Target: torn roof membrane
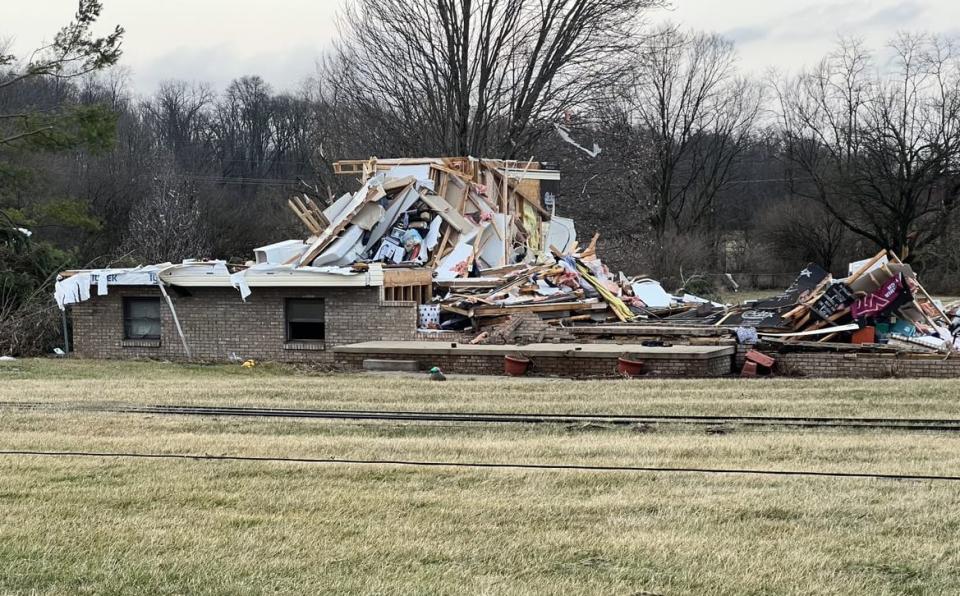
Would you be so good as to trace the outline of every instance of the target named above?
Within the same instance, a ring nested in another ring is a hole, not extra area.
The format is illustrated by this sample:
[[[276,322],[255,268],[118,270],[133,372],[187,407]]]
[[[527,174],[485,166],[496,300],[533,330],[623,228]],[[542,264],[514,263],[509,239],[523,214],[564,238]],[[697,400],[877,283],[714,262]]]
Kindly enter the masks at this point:
[[[157,286],[161,285],[187,287],[231,287],[238,290],[243,301],[251,292],[251,288],[267,287],[381,287],[384,282],[384,274],[380,264],[372,264],[362,270],[340,267],[298,267],[268,263],[262,263],[249,266],[228,265],[225,261],[186,261],[179,264],[165,264],[125,269],[77,270],[63,272],[56,283],[54,295],[58,305],[62,310],[68,305],[86,301],[93,295],[104,296],[109,294],[109,286]]]

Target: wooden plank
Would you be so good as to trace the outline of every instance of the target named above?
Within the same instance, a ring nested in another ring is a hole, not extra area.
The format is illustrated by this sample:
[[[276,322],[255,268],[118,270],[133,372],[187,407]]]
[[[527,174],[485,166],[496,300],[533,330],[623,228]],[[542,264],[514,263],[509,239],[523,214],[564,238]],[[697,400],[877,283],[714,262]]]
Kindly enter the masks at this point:
[[[499,279],[469,278],[459,278],[451,280],[437,281],[436,284],[441,287],[455,289],[495,289],[501,286],[503,282]]]
[[[310,210],[315,219],[319,222],[322,228],[329,226],[330,222],[323,214],[323,210],[318,207],[310,198],[304,195],[304,200],[307,206]]]
[[[498,211],[500,202],[499,191],[493,172],[488,169],[484,171],[484,184],[487,190],[486,201],[493,211]]]
[[[417,179],[413,176],[407,176],[402,178],[390,179],[383,183],[382,187],[384,191],[391,192],[406,187],[415,183]]]
[[[442,217],[449,225],[462,234],[472,232],[476,227],[463,216],[452,206],[445,200],[438,196],[424,193],[421,196],[421,200]]]
[[[470,181],[470,176],[463,172],[449,166],[445,164],[443,165],[433,163],[430,164],[431,168],[437,171],[457,178],[465,182]]]
[[[729,337],[733,332],[729,329],[710,326],[692,327],[653,325],[599,325],[595,326],[572,327],[568,330],[577,335],[611,335],[634,336],[679,336],[702,337]]]
[[[363,174],[365,167],[369,162],[369,160],[341,160],[333,163],[334,173],[337,175],[350,175]]]
[[[326,226],[320,223],[320,221],[316,219],[307,205],[298,197],[294,195],[293,200],[306,218],[311,221],[317,230],[319,231],[323,230]]]
[[[473,316],[499,316],[507,313],[518,312],[530,312],[537,313],[541,312],[586,311],[594,311],[605,310],[608,308],[606,304],[601,302],[563,302],[561,303],[533,304],[528,304],[513,306],[481,306],[473,308]]]
[[[887,250],[882,250],[866,263],[852,275],[844,280],[849,286],[862,277],[865,274],[878,262],[887,254]]]
[[[484,161],[485,165],[499,177],[503,180],[504,185],[503,194],[508,195],[511,190],[524,200],[531,204],[543,217],[549,220],[551,214],[544,209],[539,200],[539,182],[537,182],[537,198],[536,200],[529,196],[525,193],[520,191],[520,183],[522,183],[522,178],[517,181],[511,180],[501,169],[499,165],[492,165],[492,162]],[[502,207],[502,212],[507,213],[508,211]],[[530,166],[531,161],[523,170]]]
[[[463,214],[469,191],[469,186],[459,180],[446,176],[445,183],[437,194],[446,200],[458,213]]]
[[[923,294],[939,313],[947,324],[948,326],[951,319],[939,306],[933,298],[925,289],[917,278],[912,281],[914,281]],[[895,263],[903,265],[903,263],[898,256],[894,252],[890,251],[890,253]],[[922,312],[924,312],[922,308],[918,306]]]
[[[442,311],[449,312],[460,315],[466,317],[471,317],[472,315],[470,311],[458,308],[450,305],[444,304],[440,304],[440,308]]]
[[[858,324],[854,323],[842,326],[825,328],[814,328],[802,331],[789,333],[773,333],[759,332],[758,335],[762,338],[770,337],[779,338],[791,338],[806,337],[824,335],[834,335],[841,332],[854,331],[860,329]]]
[[[383,269],[384,281],[383,280],[384,287],[399,287],[404,286],[427,285],[432,284],[433,270],[429,268],[390,268],[388,267]]]
[[[288,206],[307,228],[312,235],[317,235],[322,231],[316,227],[314,223],[309,219],[299,210],[294,201],[291,198],[288,202]]]
[[[763,338],[763,343],[778,346],[780,352],[793,352],[809,350],[820,352],[828,351],[841,352],[850,352],[868,354],[875,356],[882,354],[895,355],[901,352],[898,348],[880,344],[857,344],[828,342],[824,343],[813,341],[788,341],[784,339],[772,338]]]
[[[444,253],[451,235],[451,226],[447,225],[439,244],[436,246],[429,263],[430,267],[435,268],[444,255]]]

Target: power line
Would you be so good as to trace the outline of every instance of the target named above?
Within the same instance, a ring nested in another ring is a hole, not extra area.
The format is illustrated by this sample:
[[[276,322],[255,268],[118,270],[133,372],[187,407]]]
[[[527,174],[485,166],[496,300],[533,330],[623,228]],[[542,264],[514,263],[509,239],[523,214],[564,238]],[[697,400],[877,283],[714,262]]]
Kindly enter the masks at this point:
[[[780,178],[758,179],[743,179],[727,181],[725,184],[750,183],[786,182],[791,182],[813,180],[815,179],[812,177],[796,177],[792,178]]]
[[[230,184],[256,185],[271,186],[278,186],[297,185],[301,183],[301,180],[282,179],[260,178],[235,177],[215,176],[189,175],[183,175],[182,178],[195,181],[204,182]]]

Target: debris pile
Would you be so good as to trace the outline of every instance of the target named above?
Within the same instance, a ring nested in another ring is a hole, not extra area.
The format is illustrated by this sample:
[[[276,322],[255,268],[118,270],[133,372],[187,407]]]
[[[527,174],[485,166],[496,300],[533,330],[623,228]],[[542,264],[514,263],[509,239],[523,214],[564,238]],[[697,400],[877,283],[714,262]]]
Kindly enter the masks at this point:
[[[477,329],[502,322],[502,318],[517,313],[533,313],[556,322],[631,320],[639,317],[672,315],[708,306],[715,310],[723,307],[692,296],[670,297],[656,281],[613,275],[596,254],[597,235],[585,248],[577,242],[574,221],[555,215],[555,195],[560,173],[539,163],[467,158],[441,158],[337,162],[337,174],[358,176],[360,191],[345,195],[323,210],[307,197],[291,199],[289,206],[313,235],[305,243],[275,246],[276,255],[264,257],[299,266],[348,266],[379,261],[385,267],[431,267],[438,312],[421,309],[421,327],[448,330]]]
[[[741,328],[737,336],[741,338],[753,336],[771,343],[818,349],[835,349],[839,344],[877,351],[935,351],[949,353],[960,349],[960,324],[956,306],[944,307],[927,293],[911,267],[903,262],[892,252],[882,251],[872,258],[851,264],[848,277],[838,280],[815,264],[808,265],[785,293],[766,299],[749,302],[723,315],[715,324]],[[743,328],[755,328],[757,333],[744,332]]]
[[[133,269],[63,272],[55,294],[60,307],[89,299],[93,285],[100,296],[108,294],[108,285],[157,285],[165,293],[164,286],[236,287],[244,301],[254,288],[277,286],[320,287],[383,286],[385,300],[419,302],[421,330],[474,331],[474,343],[503,343],[629,338],[644,344],[730,342],[731,335],[744,344],[767,343],[790,349],[953,352],[960,349],[960,303],[942,306],[925,291],[912,268],[890,251],[851,265],[848,277],[837,279],[815,264],[808,265],[787,290],[776,296],[731,307],[683,292],[673,296],[655,280],[612,272],[597,255],[597,234],[585,246],[578,241],[574,220],[555,215],[560,173],[543,163],[457,157],[347,161],[335,163],[336,174],[356,177],[360,188],[322,207],[305,195],[292,198],[288,205],[310,233],[307,239],[288,240],[256,249],[254,261],[239,265],[218,261],[193,261]],[[757,351],[755,366],[770,368]]]
[[[706,315],[724,307],[688,294],[681,297],[668,295],[659,284],[650,280],[628,278],[621,273],[613,275],[596,254],[597,235],[590,244],[581,251],[576,241],[569,251],[562,252],[554,248],[541,262],[478,272],[480,276],[436,281],[435,286],[445,291],[440,302],[440,310],[449,314],[442,328],[460,329],[474,323],[479,327],[498,324],[506,316],[518,313],[533,313],[556,324],[599,323],[610,321],[625,323],[639,319],[667,319],[706,307]]]
[[[552,217],[547,208],[552,207],[556,193],[548,183],[559,181],[559,171],[546,169],[540,163],[464,158],[436,158],[393,160],[373,160],[336,163],[337,174],[359,176],[360,190],[343,196],[321,211],[308,197],[291,199],[290,207],[313,234],[302,251],[288,260],[299,266],[351,265],[357,262],[376,262],[404,266],[430,266],[439,280],[455,279],[480,270],[498,268],[523,262],[532,262],[555,241],[565,249],[573,232],[571,220]]]

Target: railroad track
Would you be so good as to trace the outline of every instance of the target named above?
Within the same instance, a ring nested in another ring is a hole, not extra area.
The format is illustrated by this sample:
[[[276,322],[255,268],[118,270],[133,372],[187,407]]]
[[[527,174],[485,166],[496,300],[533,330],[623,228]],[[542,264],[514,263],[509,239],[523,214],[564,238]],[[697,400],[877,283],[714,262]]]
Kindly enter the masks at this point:
[[[848,418],[828,417],[730,416],[580,414],[396,411],[188,406],[115,404],[59,404],[51,402],[0,402],[0,409],[158,415],[165,416],[246,417],[388,422],[488,424],[538,424],[628,426],[653,425],[697,425],[721,428],[738,426],[762,427],[825,428],[943,432],[960,432],[960,419]]]

